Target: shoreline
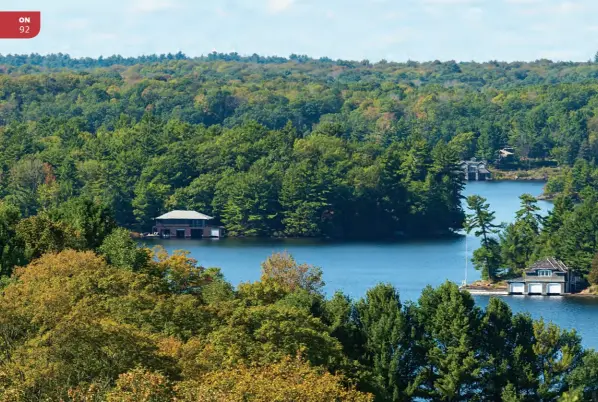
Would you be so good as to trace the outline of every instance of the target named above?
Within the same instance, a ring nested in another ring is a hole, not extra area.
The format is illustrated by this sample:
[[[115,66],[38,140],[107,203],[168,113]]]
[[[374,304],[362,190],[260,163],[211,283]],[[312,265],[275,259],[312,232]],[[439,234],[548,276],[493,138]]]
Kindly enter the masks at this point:
[[[533,297],[528,295],[512,295],[508,293],[508,289],[506,285],[500,283],[492,284],[482,281],[478,281],[458,288],[462,291],[468,291],[471,295],[490,296],[526,296]],[[589,293],[587,289],[577,293],[573,293],[561,294],[557,296],[549,296],[545,295],[542,297],[564,297],[582,299],[598,299],[598,293]]]
[[[491,169],[492,176],[492,180],[497,181],[538,181],[547,182],[552,177],[558,174],[560,171],[560,167],[545,167],[543,168],[530,169],[510,170]]]

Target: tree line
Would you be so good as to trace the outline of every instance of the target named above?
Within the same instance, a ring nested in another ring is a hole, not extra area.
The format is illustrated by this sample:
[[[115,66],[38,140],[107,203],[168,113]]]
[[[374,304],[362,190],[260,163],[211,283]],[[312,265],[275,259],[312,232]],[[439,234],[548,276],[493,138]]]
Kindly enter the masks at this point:
[[[246,123],[234,128],[198,127],[178,122],[163,123],[148,114],[139,124],[94,136],[83,136],[65,126],[55,126],[72,134],[71,153],[65,151],[61,140],[47,142],[48,137],[35,138],[25,131],[25,125],[13,130],[7,127],[0,139],[8,145],[0,155],[8,169],[0,185],[0,194],[26,217],[57,208],[66,201],[84,196],[111,209],[118,224],[141,231],[150,231],[155,218],[170,209],[193,209],[214,217],[233,236],[278,236],[352,238],[361,237],[391,237],[401,233],[412,236],[449,233],[461,227],[464,218],[459,199],[463,183],[457,148],[440,145],[432,147],[423,139],[411,138],[385,146],[347,140],[336,135],[337,125],[324,125],[302,138],[290,124],[279,130],[270,130],[256,123]],[[25,143],[39,140],[50,146],[12,158]]]
[[[381,237],[404,233],[410,235],[446,233],[462,227],[463,217],[457,197],[463,183],[456,174],[458,160],[475,156],[493,161],[501,148],[511,145],[520,160],[559,164],[564,170],[582,163],[592,166],[598,147],[597,86],[591,81],[598,67],[593,63],[453,63],[380,63],[313,60],[296,54],[287,59],[259,60],[232,55],[212,55],[192,60],[181,54],[134,58],[72,59],[65,55],[10,55],[0,57],[0,183],[0,197],[17,206],[26,218],[83,194],[113,209],[118,225],[143,231],[151,230],[151,219],[172,208],[195,209],[215,217],[232,234],[240,236],[296,236],[357,237],[373,233]],[[376,230],[362,231],[365,223]]]

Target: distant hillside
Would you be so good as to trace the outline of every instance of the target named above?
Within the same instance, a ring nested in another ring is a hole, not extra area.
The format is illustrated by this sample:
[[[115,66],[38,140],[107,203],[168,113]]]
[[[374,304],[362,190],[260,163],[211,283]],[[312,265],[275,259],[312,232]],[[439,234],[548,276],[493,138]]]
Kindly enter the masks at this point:
[[[237,235],[361,236],[363,227],[374,222],[376,236],[404,232],[428,235],[460,228],[463,215],[459,204],[461,184],[452,167],[462,158],[476,157],[494,161],[503,146],[514,147],[514,167],[547,164],[569,166],[580,160],[591,164],[598,152],[598,83],[593,79],[598,72],[598,63],[528,63],[379,63],[338,61],[292,56],[288,59],[215,54],[192,60],[180,54],[127,59],[116,56],[104,59],[72,59],[65,55],[0,56],[0,183],[0,195],[18,206],[28,216],[80,195],[92,196],[115,210],[118,224],[148,229],[155,214],[171,208],[193,208],[215,217]]]

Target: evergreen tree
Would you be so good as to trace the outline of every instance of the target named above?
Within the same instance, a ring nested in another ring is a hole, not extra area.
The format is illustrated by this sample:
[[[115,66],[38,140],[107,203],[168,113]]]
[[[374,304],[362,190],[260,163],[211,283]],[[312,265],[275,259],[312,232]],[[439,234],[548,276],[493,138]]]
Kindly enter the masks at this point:
[[[543,227],[539,237],[536,242],[536,245],[532,260],[538,260],[545,257],[555,256],[562,240],[558,238],[559,231],[566,221],[568,216],[574,210],[574,203],[572,197],[566,194],[561,194],[555,199],[553,208],[545,219]]]
[[[505,231],[499,234],[500,240],[502,262],[514,273],[518,274],[527,267],[534,252],[536,243],[542,227],[543,217],[537,213],[540,209],[537,205],[537,200],[532,196],[528,194],[524,194],[520,196],[521,204],[521,209],[516,212],[516,221],[506,227]]]
[[[90,249],[95,249],[101,245],[104,240],[116,227],[116,222],[112,211],[109,207],[102,203],[94,201],[86,197],[79,197],[71,199],[49,213],[52,220],[66,224],[79,232],[79,234],[84,242],[83,247]]]
[[[598,248],[598,239],[595,234],[598,233],[598,209],[596,209],[597,196],[593,195],[588,197],[578,206],[574,210],[567,218],[555,237],[554,244],[556,251],[556,256],[560,258],[579,274],[587,275],[590,269],[592,260]]]
[[[365,366],[371,368],[373,381],[372,388],[381,400],[398,401],[408,401],[412,398],[419,380],[418,369],[421,364],[421,357],[414,346],[410,322],[406,315],[401,310],[401,304],[398,292],[390,285],[381,284],[368,291],[365,298],[356,303],[359,327],[365,341],[364,354],[360,360]]]
[[[466,215],[465,229],[469,234],[472,230],[476,236],[481,238],[481,247],[474,252],[473,261],[474,265],[477,269],[482,271],[482,277],[493,281],[497,279],[501,261],[500,256],[500,247],[498,241],[493,235],[499,233],[503,225],[494,224],[495,212],[489,210],[490,207],[485,198],[475,195],[467,197],[468,209],[473,212]]]
[[[420,371],[422,376],[415,396],[429,400],[462,401],[470,401],[478,392],[479,382],[483,369],[483,363],[478,357],[480,352],[478,335],[480,330],[481,311],[475,307],[473,299],[469,293],[459,291],[458,287],[454,284],[448,282],[435,289],[428,287],[423,290],[416,309],[418,320],[421,325],[421,339],[417,340],[418,347],[425,352],[425,362]]]

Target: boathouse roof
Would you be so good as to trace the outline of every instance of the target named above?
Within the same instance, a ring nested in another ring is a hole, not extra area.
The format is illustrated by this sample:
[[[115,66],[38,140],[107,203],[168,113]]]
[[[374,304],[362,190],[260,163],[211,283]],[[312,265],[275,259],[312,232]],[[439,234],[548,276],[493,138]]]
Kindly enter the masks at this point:
[[[569,268],[561,261],[552,257],[548,257],[544,259],[536,262],[528,269],[530,270],[545,269],[549,269],[554,271],[567,272],[569,271]]]
[[[487,162],[484,160],[476,160],[478,159],[474,157],[469,160],[465,160],[461,161],[461,164],[464,165],[487,165]]]
[[[195,211],[183,210],[176,210],[169,212],[154,219],[164,220],[179,219],[202,220],[210,220],[214,218]]]

